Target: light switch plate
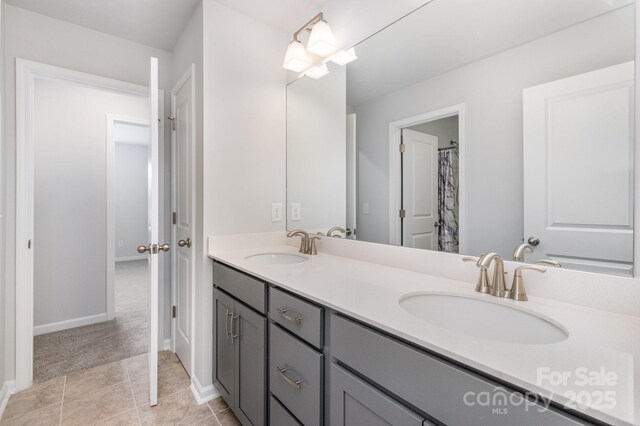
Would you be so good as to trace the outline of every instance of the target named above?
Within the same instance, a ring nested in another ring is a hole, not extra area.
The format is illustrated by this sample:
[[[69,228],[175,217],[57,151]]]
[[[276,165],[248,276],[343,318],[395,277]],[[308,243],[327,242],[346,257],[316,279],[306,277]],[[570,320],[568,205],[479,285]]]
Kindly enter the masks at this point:
[[[281,222],[282,220],[282,203],[272,203],[271,210],[271,218],[272,222]]]
[[[301,204],[299,203],[292,203],[291,206],[291,220],[294,221],[300,221],[301,219]]]
[[[362,214],[364,215],[368,215],[369,213],[369,203],[362,203]]]

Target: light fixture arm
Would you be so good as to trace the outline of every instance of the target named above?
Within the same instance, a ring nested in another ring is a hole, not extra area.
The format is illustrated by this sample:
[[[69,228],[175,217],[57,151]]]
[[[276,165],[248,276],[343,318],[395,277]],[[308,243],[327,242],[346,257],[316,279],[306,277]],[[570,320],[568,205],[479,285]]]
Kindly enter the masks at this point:
[[[315,24],[319,22],[324,20],[323,13],[324,12],[320,12],[314,17],[310,20],[294,33],[293,37],[294,41],[299,41],[298,38],[299,34],[305,31],[311,32],[312,29]]]

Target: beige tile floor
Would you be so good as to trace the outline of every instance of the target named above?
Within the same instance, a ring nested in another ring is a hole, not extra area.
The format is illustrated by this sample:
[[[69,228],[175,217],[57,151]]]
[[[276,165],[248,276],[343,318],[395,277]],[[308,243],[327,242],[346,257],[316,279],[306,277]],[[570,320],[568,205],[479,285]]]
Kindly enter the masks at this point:
[[[0,422],[0,426],[27,425],[31,426],[60,425],[157,425],[192,424],[218,426],[231,426],[240,424],[221,397],[203,405],[197,404],[189,388],[190,380],[175,354],[166,351],[159,353],[158,392],[158,405],[152,408],[148,404],[148,370],[146,354],[96,367],[38,384],[11,397]]]

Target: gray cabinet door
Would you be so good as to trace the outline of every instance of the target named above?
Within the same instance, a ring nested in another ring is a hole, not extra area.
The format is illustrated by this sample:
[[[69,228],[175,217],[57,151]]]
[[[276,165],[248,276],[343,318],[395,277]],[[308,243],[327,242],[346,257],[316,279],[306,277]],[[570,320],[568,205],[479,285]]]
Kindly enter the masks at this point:
[[[235,362],[234,355],[234,344],[230,331],[230,326],[232,319],[234,305],[234,301],[227,295],[215,289],[214,294],[214,310],[215,314],[214,329],[215,346],[214,363],[214,378],[218,389],[223,397],[231,407],[233,404],[233,396],[235,392],[234,379]]]
[[[335,364],[332,364],[330,373],[331,399],[331,426],[422,426],[424,419],[410,410],[352,374]]]
[[[243,424],[249,424],[257,426],[265,425],[266,419],[266,328],[267,323],[265,318],[259,315],[243,304],[236,302],[234,308],[237,328],[236,349],[236,381],[237,386],[236,393],[236,414]]]

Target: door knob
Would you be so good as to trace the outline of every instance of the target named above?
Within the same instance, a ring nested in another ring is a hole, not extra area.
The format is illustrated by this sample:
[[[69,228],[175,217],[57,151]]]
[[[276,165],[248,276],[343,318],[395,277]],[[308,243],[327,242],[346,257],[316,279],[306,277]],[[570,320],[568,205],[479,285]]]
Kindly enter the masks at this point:
[[[138,253],[143,254],[146,252],[151,252],[151,246],[149,246],[141,245],[137,247],[137,249]]]
[[[190,248],[191,246],[191,242],[190,238],[185,239],[187,240],[179,240],[178,243],[179,247],[185,247]]]
[[[532,236],[530,237],[529,237],[527,241],[528,241],[529,245],[534,246],[535,246],[539,245],[540,241],[540,239],[536,237]]]
[[[158,250],[161,251],[168,252],[170,249],[170,245],[166,243],[158,246]]]

